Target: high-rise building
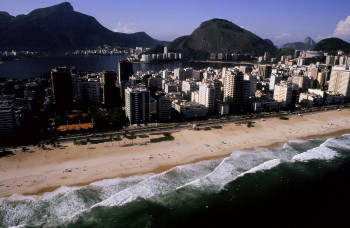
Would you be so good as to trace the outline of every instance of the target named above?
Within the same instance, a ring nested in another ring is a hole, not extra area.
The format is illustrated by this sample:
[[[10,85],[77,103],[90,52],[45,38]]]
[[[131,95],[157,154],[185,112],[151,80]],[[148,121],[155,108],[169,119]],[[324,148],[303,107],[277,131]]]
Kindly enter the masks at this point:
[[[5,105],[0,105],[0,135],[13,134],[14,134],[16,130],[15,113],[12,107],[13,106]]]
[[[215,90],[215,99],[218,100],[222,100],[223,93],[222,92],[222,81],[216,79],[216,80],[213,81],[213,85]]]
[[[294,59],[297,59],[300,55],[300,51],[299,50],[295,50],[294,55]]]
[[[72,85],[71,74],[68,68],[64,67],[59,67],[52,69],[51,73],[52,87],[53,95],[55,103],[55,106],[59,109],[69,109],[72,104],[73,100],[73,90]]]
[[[129,81],[129,77],[133,75],[133,63],[129,61],[125,60],[120,60],[118,63],[118,70],[119,76],[118,81],[121,86],[122,82]]]
[[[208,110],[208,114],[214,114],[215,112],[215,90],[214,86],[208,83],[201,83],[203,84],[199,85],[199,104],[205,105],[205,106]]]
[[[191,92],[192,92],[199,89],[198,83],[197,85],[196,82],[193,81],[189,79],[185,81],[182,81],[182,91],[184,94],[184,98],[188,100],[190,100],[191,96]]]
[[[167,55],[168,55],[168,47],[166,46],[164,46],[164,54]]]
[[[187,68],[183,69],[185,70],[185,79],[192,79],[193,77],[193,68]]]
[[[201,76],[201,72],[198,70],[193,70],[193,79],[196,80],[201,80],[202,79]]]
[[[175,78],[181,81],[185,80],[186,78],[186,74],[184,69],[180,68],[176,68],[175,70],[174,68],[174,74]]]
[[[314,68],[310,69],[310,70],[308,74],[308,76],[312,77],[315,81],[316,80],[318,76],[319,69],[317,68]]]
[[[270,78],[272,71],[272,66],[270,65],[259,65],[258,70],[258,75],[262,77],[264,78],[262,79]]]
[[[298,85],[300,92],[307,92],[308,90],[308,89],[312,88],[312,84],[313,78],[305,76],[296,75],[292,77],[292,83]]]
[[[167,122],[171,120],[172,100],[168,97],[163,95],[159,97],[158,96],[157,103],[157,113],[159,121],[163,122]]]
[[[331,76],[329,82],[328,91],[344,95],[345,96],[350,96],[350,70],[338,69],[332,69]]]
[[[317,76],[316,88],[319,89],[324,90],[326,76],[326,72],[319,72]]]
[[[287,108],[291,106],[292,102],[293,89],[291,83],[285,84],[287,83],[285,83],[277,85],[276,83],[274,90],[274,94],[273,99],[277,101],[281,104],[282,107]]]
[[[168,70],[164,70],[162,73],[163,80],[164,78],[165,80],[168,79],[169,71]]]
[[[244,76],[242,72],[236,72],[228,71],[226,73],[224,85],[224,102],[225,102],[229,105],[230,113],[240,113],[243,108],[243,99],[244,95],[243,86],[243,78]]]
[[[263,59],[265,60],[263,61],[269,61],[271,58],[271,54],[269,52],[265,52],[264,55]]]
[[[130,124],[139,124],[148,123],[150,120],[150,93],[148,89],[143,87],[130,87],[125,89],[125,112],[127,117],[128,117]]]
[[[250,109],[250,100],[251,86],[251,82],[248,80],[243,80],[243,108],[244,106],[243,110],[247,110]]]
[[[76,84],[77,88],[77,99],[80,104],[102,104],[101,89],[100,83],[98,79],[78,79]]]
[[[113,71],[104,71],[102,74],[102,99],[104,104],[109,106],[112,105],[116,105],[118,102],[120,95],[118,92],[116,85],[116,83],[117,77],[115,72]]]
[[[257,77],[255,75],[249,74],[245,74],[244,76],[244,80],[250,82],[249,95],[250,96],[254,96],[257,89]],[[270,77],[270,81],[271,83],[271,79]]]

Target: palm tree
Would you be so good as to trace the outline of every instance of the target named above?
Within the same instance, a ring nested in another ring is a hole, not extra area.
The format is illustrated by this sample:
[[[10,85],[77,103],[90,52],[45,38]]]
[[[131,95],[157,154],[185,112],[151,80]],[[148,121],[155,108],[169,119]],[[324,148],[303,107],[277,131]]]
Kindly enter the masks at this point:
[[[132,144],[133,146],[133,140],[135,136],[135,134],[132,130],[131,134]]]
[[[117,134],[117,140],[120,148],[120,143],[121,139],[119,134]]]

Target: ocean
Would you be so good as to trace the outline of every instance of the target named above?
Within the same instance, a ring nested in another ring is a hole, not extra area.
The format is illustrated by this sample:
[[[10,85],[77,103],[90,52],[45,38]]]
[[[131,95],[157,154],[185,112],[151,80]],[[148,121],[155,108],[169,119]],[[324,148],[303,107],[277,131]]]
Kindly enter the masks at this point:
[[[27,79],[37,77],[41,77],[43,74],[51,72],[51,69],[60,66],[73,67],[79,71],[86,71],[101,72],[105,70],[113,70],[118,73],[118,61],[121,60],[127,59],[128,55],[115,55],[113,56],[49,56],[26,58],[21,59],[17,61],[8,61],[0,62],[0,78],[10,78]],[[152,70],[157,72],[166,69],[173,70],[176,68],[182,68],[191,67],[197,70],[209,67],[213,67],[215,69],[220,69],[223,67],[235,66],[235,64],[229,63],[194,62],[170,62],[166,63],[151,64],[139,63],[133,64],[134,72],[141,71],[147,71]]]
[[[38,196],[25,196],[16,194],[6,198],[0,198],[0,227],[168,227],[350,227],[350,133],[343,136],[302,140],[292,140],[281,145],[268,148],[256,148],[249,150],[233,150],[232,154],[224,158],[205,161],[179,166],[158,174],[152,173],[124,178],[107,179],[79,187],[69,187],[63,186],[53,192]]]

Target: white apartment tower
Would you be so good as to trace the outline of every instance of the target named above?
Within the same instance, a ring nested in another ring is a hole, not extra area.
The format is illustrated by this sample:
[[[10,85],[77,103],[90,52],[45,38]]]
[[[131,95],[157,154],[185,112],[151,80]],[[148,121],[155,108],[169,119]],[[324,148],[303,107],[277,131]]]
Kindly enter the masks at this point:
[[[345,96],[350,96],[350,70],[336,69],[332,69],[331,76],[329,82],[329,84],[328,91],[341,94]]]
[[[275,85],[273,99],[277,101],[285,108],[290,106],[292,102],[292,94],[293,90],[291,82],[287,84],[283,84]]]
[[[125,91],[125,113],[129,120],[130,124],[139,124],[148,123],[150,120],[150,94],[149,90],[143,87],[135,87],[131,88],[126,88]]]
[[[214,86],[208,83],[201,83],[203,84],[199,85],[199,104],[205,105],[206,108],[208,108],[208,114],[214,114],[215,112],[215,90]]]

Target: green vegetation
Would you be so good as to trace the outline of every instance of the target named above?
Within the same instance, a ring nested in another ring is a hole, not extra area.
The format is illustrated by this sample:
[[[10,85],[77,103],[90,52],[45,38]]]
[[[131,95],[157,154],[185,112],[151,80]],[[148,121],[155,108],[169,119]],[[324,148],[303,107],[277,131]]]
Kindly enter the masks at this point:
[[[248,128],[254,127],[256,127],[252,124],[256,122],[251,121],[247,121],[246,124]]]
[[[74,140],[73,144],[78,146],[83,145],[87,145],[88,141],[86,140],[82,140],[80,141]]]
[[[127,136],[127,135],[124,137],[130,140],[133,140],[137,138],[137,135],[133,135]]]
[[[160,135],[164,134],[159,132],[157,133],[152,133],[149,135]]]
[[[209,58],[209,53],[249,53],[252,55],[263,55],[266,50],[273,55],[275,54],[276,48],[271,42],[264,40],[258,36],[236,25],[229,21],[220,19],[213,19],[208,21],[203,22],[198,28],[194,30],[190,36],[186,36],[180,37],[173,41],[169,46],[171,48],[179,51],[188,59],[195,59],[200,60]],[[204,39],[207,42],[203,42]]]
[[[2,14],[1,21],[0,37],[1,37],[0,50],[11,50],[15,47],[21,50],[32,50],[57,53],[61,51],[69,51],[83,48],[96,47],[104,44],[123,47],[136,46],[148,47],[158,42],[144,32],[139,32],[130,34],[116,33],[109,30],[104,27],[91,16],[74,11],[73,7],[67,2],[45,8],[37,9],[26,15],[21,15],[20,18],[12,16],[8,14]],[[45,40],[43,43],[43,34],[45,34]],[[30,39],[23,39],[23,37],[30,37]],[[91,36],[93,33],[93,39]]]
[[[202,130],[207,131],[209,131],[213,129],[210,127],[206,127]]]
[[[334,52],[341,50],[348,53],[350,52],[350,44],[347,42],[341,39],[337,38],[327,38],[318,42],[312,49],[314,51]]]
[[[124,126],[125,126],[127,122],[127,117],[126,119],[125,113],[120,106],[118,106],[111,110],[106,113],[99,113],[95,110],[93,110],[97,108],[91,107],[89,107],[88,112],[88,114],[91,118],[93,125],[94,129],[101,131],[105,131],[113,129],[120,129]]]
[[[151,143],[154,143],[166,141],[170,141],[174,140],[174,137],[170,134],[172,133],[165,132],[167,133],[163,133],[164,137],[157,138],[151,139],[150,140]]]
[[[147,135],[138,135],[139,138],[149,138],[149,136]]]
[[[283,55],[286,56],[290,55],[294,56],[294,52],[296,52],[292,49],[288,48],[281,48],[277,50],[276,55],[277,61],[280,61],[282,55],[283,57]]]
[[[115,107],[111,113],[111,119],[110,124],[112,128],[120,129],[121,128],[125,125],[127,121],[125,113],[120,106],[116,107]]]
[[[121,141],[122,139],[118,134],[118,137],[114,138],[113,137],[113,141]]]
[[[96,140],[90,140],[90,144],[96,144],[108,142],[113,141],[110,139],[98,139]]]
[[[289,120],[289,118],[285,116],[280,116],[279,118],[282,120]]]
[[[217,129],[222,129],[222,126],[213,126],[210,128]]]

